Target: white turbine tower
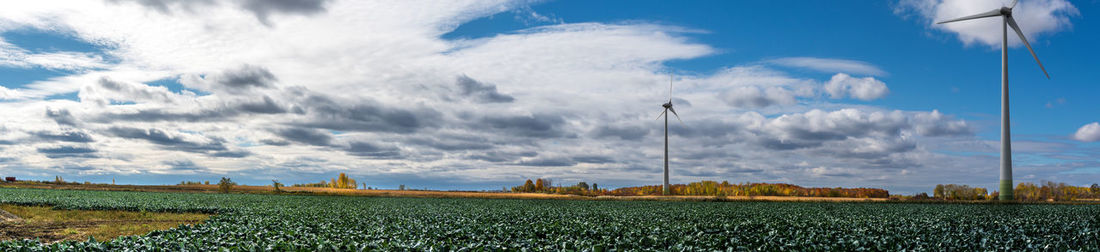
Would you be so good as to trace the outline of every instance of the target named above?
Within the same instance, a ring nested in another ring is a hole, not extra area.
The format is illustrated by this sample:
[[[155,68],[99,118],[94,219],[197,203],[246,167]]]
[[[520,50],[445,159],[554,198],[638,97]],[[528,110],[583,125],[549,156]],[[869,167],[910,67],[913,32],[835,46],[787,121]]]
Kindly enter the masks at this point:
[[[683,123],[676,112],[673,108],[672,101],[672,80],[673,78],[670,74],[670,85],[669,98],[668,102],[663,104],[664,111],[657,117],[658,121],[662,116],[665,119],[664,124],[665,133],[664,138],[665,142],[664,149],[664,174],[663,195],[670,195],[669,174],[669,167],[668,144],[668,121],[667,112],[671,112],[677,119],[681,123]]]
[[[1050,77],[1041,63],[1014,19],[1011,12],[1019,0],[1013,0],[1011,5],[983,13],[939,22],[936,24],[941,24],[967,20],[998,16],[1002,17],[1002,50],[1001,54],[1002,64],[1002,95],[1001,100],[1002,106],[1001,117],[1001,145],[1002,143],[1000,166],[1001,170],[1000,175],[1000,189],[999,200],[1013,200],[1013,194],[1012,169],[1011,158],[1011,143],[1010,136],[1008,72],[1007,59],[1007,27],[1011,27],[1019,37],[1034,58],[1045,75],[1049,79]]]

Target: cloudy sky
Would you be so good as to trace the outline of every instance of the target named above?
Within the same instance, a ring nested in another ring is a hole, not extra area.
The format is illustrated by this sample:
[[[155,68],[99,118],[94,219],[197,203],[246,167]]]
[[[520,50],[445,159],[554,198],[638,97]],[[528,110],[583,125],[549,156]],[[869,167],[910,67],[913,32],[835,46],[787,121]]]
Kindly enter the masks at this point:
[[[584,181],[610,187],[661,183],[663,121],[656,121],[673,75],[673,102],[684,122],[670,124],[673,183],[704,180],[789,183],[807,186],[882,187],[897,193],[928,191],[937,183],[958,183],[994,188],[998,180],[1000,24],[994,19],[935,26],[933,21],[1000,8],[998,0],[820,1],[807,2],[557,1],[456,0],[431,1],[271,0],[137,0],[69,1],[42,0],[3,4],[0,13],[0,175],[45,180],[59,175],[71,181],[159,184],[227,177],[249,184],[316,182],[343,172],[374,187],[492,190],[542,176],[564,185]],[[1086,20],[1100,4],[1059,0],[1023,0],[1014,14],[1052,77],[1047,80],[1016,37],[1009,38],[1015,173],[1018,182],[1058,181],[1081,185],[1100,182],[1100,88],[1096,46],[1100,22]]]

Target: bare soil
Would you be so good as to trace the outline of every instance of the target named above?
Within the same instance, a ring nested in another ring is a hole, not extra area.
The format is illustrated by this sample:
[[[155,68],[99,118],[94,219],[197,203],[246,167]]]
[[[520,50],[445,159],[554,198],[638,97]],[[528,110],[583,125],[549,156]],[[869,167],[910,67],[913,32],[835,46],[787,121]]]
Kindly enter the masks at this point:
[[[122,226],[144,226],[148,227],[163,226],[175,227],[180,224],[196,224],[200,221],[180,220],[101,220],[99,221],[73,221],[32,223],[24,222],[8,222],[0,223],[0,241],[7,240],[37,239],[43,243],[51,243],[64,240],[71,240],[80,241],[88,239],[88,236],[97,236],[92,234],[95,230],[103,227]],[[108,240],[116,237],[96,237],[97,240]],[[143,233],[136,233],[130,235],[145,234]]]

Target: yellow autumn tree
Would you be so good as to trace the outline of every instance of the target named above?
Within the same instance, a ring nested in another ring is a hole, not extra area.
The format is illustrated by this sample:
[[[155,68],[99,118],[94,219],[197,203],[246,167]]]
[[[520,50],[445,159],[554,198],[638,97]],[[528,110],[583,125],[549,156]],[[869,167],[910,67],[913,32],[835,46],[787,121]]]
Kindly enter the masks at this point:
[[[535,183],[535,191],[537,192],[541,192],[545,190],[545,184],[543,180],[544,179],[538,178]]]
[[[331,180],[330,187],[340,189],[357,189],[358,187],[357,183],[354,179],[350,179],[345,173],[340,173],[338,177]]]

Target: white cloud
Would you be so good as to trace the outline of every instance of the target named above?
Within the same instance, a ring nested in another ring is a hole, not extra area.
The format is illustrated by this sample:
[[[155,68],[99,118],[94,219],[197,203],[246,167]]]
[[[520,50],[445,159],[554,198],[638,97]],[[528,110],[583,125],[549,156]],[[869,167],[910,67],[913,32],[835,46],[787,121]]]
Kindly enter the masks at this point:
[[[91,53],[75,52],[55,52],[33,53],[6,42],[0,37],[0,67],[15,67],[22,68],[39,67],[54,70],[85,71],[89,69],[102,68],[107,66],[102,56],[96,55]]]
[[[1002,38],[1002,25],[999,17],[963,21],[939,25],[933,23],[940,21],[987,12],[1008,5],[1010,1],[994,0],[901,0],[894,12],[904,16],[914,14],[931,28],[945,31],[958,35],[959,40],[968,45],[977,43],[996,47],[1000,46]],[[1066,0],[1027,0],[1019,2],[1013,10],[1013,17],[1032,44],[1039,39],[1039,35],[1052,33],[1072,28],[1070,18],[1081,14],[1073,4]],[[1022,44],[1015,36],[1010,34],[1009,45],[1018,46]]]
[[[806,57],[788,57],[769,60],[764,62],[790,67],[805,68],[817,71],[831,73],[836,73],[841,72],[854,74],[880,76],[889,75],[885,71],[874,65],[867,62],[854,60]]]
[[[3,86],[0,86],[0,100],[12,100],[22,98],[23,95],[17,90],[15,90],[9,89]]]
[[[886,95],[889,91],[884,82],[871,77],[858,78],[842,73],[838,73],[832,77],[824,86],[825,91],[829,94],[831,98],[838,99],[846,96],[862,100],[872,100],[880,98]]]
[[[1092,122],[1094,123],[1087,124],[1078,129],[1073,136],[1075,140],[1086,142],[1093,142],[1100,141],[1100,123],[1096,122]]]
[[[713,55],[717,49],[690,39],[700,30],[644,23],[563,23],[451,41],[440,37],[466,21],[523,8],[526,2],[495,1],[332,1],[308,15],[261,15],[231,4],[167,5],[163,11],[128,2],[64,1],[24,1],[0,9],[0,29],[39,29],[63,33],[105,47],[104,54],[118,59],[79,73],[31,83],[18,89],[0,89],[0,97],[20,97],[17,101],[0,103],[0,132],[0,140],[20,142],[1,146],[0,158],[19,157],[0,164],[4,170],[44,177],[67,172],[82,174],[215,174],[256,181],[298,178],[309,181],[339,170],[378,184],[407,179],[435,188],[440,184],[513,183],[523,177],[549,177],[568,181],[599,180],[601,185],[633,185],[658,181],[662,123],[654,120],[668,94],[668,61]],[[899,111],[821,99],[826,92],[834,98],[876,99],[889,92],[883,82],[872,77],[856,78],[846,73],[876,75],[877,67],[849,61],[831,81],[803,77],[757,65],[727,67],[712,74],[676,74],[674,98],[684,123],[670,125],[674,151],[674,181],[689,178],[723,179],[735,176],[750,181],[865,186],[911,179],[873,180],[905,169],[911,174],[936,174],[937,169],[962,169],[997,160],[961,161],[923,149],[928,145],[972,136],[967,123],[936,111]],[[36,131],[62,132],[85,131],[94,142],[68,149],[32,136]],[[81,102],[41,98],[78,91]],[[151,83],[178,81],[185,90],[177,93]],[[101,158],[66,158],[58,151],[93,153]],[[818,59],[802,66],[824,68],[841,61]],[[825,167],[819,178],[804,170],[809,167]]]

